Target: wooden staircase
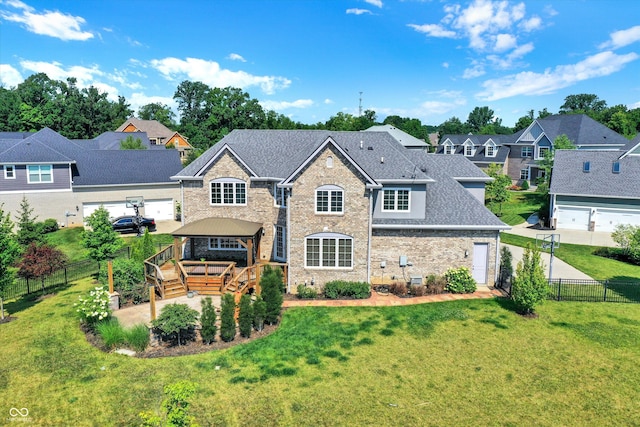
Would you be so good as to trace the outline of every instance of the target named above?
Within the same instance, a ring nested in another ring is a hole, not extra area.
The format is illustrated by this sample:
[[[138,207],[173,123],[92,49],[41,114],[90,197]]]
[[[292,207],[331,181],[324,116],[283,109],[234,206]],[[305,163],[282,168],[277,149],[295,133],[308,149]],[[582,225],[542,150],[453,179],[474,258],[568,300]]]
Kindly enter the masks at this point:
[[[164,297],[165,299],[178,297],[183,296],[187,294],[187,292],[183,286],[179,279],[173,279],[169,280],[165,280],[163,283],[164,287]]]

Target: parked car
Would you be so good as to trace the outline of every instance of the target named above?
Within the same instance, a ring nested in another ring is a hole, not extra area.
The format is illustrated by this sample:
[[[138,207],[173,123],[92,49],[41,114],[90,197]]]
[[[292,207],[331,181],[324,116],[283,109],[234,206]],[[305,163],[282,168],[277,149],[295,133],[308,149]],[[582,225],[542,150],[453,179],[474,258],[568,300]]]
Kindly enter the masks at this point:
[[[140,224],[137,223],[137,219],[135,215],[131,215],[129,216],[122,216],[117,218],[112,222],[112,226],[115,231],[122,233],[132,232],[139,233],[144,233],[144,230],[147,229],[151,232],[156,231],[156,224],[154,218],[150,218],[140,217]]]

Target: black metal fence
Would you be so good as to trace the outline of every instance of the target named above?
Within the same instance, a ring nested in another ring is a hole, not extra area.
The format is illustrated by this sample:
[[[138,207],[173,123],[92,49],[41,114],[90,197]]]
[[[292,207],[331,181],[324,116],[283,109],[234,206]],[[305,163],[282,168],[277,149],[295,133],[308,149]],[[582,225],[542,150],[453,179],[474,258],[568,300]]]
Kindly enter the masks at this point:
[[[65,285],[71,282],[97,274],[101,267],[101,263],[93,260],[84,260],[68,264],[63,268],[56,271],[50,275],[39,278],[25,279],[27,278],[16,277],[11,285],[6,287],[3,297],[6,299],[16,298],[21,296],[41,292],[46,292],[46,290]],[[130,247],[124,247],[115,254],[115,258],[130,258]]]

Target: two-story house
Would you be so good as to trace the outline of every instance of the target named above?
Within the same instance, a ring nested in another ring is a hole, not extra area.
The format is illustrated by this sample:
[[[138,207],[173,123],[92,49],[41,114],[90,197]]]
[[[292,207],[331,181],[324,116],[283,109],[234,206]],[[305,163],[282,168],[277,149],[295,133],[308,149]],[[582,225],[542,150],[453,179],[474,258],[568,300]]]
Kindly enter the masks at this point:
[[[288,263],[288,291],[303,283],[319,285],[335,279],[373,282],[393,279],[422,282],[428,274],[442,274],[450,267],[468,266],[479,284],[492,285],[496,277],[500,231],[509,228],[484,207],[471,188],[467,189],[458,181],[483,182],[487,179],[463,157],[443,157],[420,150],[407,149],[387,132],[345,132],[323,131],[234,130],[192,163],[172,178],[180,181],[184,226],[173,235],[190,238],[183,244],[183,256],[188,259],[233,259],[246,264],[256,261],[279,261]]]
[[[535,186],[537,178],[543,177],[544,170],[539,167],[539,163],[548,151],[553,149],[553,141],[561,135],[566,135],[579,150],[607,151],[621,149],[628,141],[625,137],[583,114],[565,114],[563,115],[554,115],[535,120],[530,126],[511,135],[444,135],[437,150],[437,154],[460,154],[467,157],[478,166],[484,168],[493,162],[502,165],[504,171],[516,184],[526,181]]]
[[[131,117],[115,130],[118,132],[143,132],[147,134],[152,145],[158,145],[162,146],[173,145],[175,149],[179,152],[180,158],[184,161],[189,153],[193,148],[185,137],[178,132],[171,130],[161,123],[156,120],[144,120],[133,117]]]
[[[108,132],[90,140],[70,140],[50,129],[46,128],[34,133],[0,133],[0,203],[4,204],[3,209],[14,217],[17,213],[24,196],[39,219],[55,218],[62,225],[81,225],[86,217],[103,204],[113,217],[134,214],[133,209],[126,207],[126,197],[143,197],[146,202],[141,212],[158,220],[173,219],[175,202],[180,195],[178,184],[169,178],[182,168],[177,151],[160,148],[154,150],[143,132],[139,136],[148,149],[142,150],[120,150],[120,141],[124,140],[127,134],[116,132]]]

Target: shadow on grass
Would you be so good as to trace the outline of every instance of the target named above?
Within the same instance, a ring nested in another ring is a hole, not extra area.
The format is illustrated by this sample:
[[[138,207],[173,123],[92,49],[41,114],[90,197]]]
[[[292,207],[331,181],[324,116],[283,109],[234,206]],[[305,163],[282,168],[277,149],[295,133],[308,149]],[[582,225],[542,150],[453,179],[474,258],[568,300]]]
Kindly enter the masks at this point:
[[[640,303],[640,278],[627,276],[616,276],[609,281],[608,288],[618,294],[623,298],[627,300],[626,302],[636,303]]]
[[[34,306],[45,299],[51,296],[54,296],[60,292],[68,289],[72,286],[71,282],[63,285],[59,285],[55,287],[47,288],[43,291],[42,290],[28,294],[8,302],[4,303],[5,310],[13,316],[21,312]]]

